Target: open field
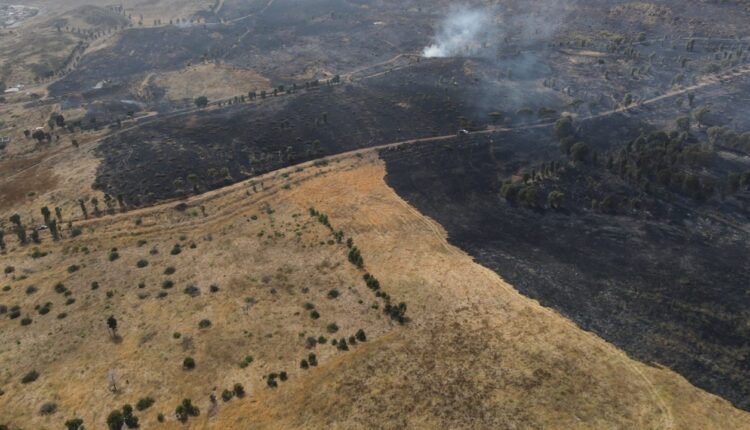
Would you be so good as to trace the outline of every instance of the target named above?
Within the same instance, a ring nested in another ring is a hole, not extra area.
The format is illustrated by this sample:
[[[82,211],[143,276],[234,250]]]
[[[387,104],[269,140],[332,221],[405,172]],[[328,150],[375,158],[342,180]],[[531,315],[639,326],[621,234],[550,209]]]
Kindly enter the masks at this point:
[[[384,166],[372,155],[348,156],[320,168],[289,169],[187,201],[186,210],[176,212],[172,204],[75,224],[83,235],[40,246],[48,256],[32,259],[25,248],[12,247],[7,260],[17,271],[5,278],[11,289],[0,293],[4,304],[20,306],[22,318],[2,321],[2,411],[13,411],[5,422],[33,423],[36,428],[55,428],[67,418],[82,417],[86,425],[101,426],[109,410],[146,396],[154,398],[154,406],[136,414],[147,427],[157,429],[156,414],[168,415],[163,428],[182,427],[173,417],[174,407],[187,396],[200,408],[200,417],[188,419],[189,427],[293,428],[450,427],[498,428],[558,426],[562,427],[739,428],[750,426],[747,416],[718,398],[702,393],[668,370],[637,363],[613,347],[516,292],[502,280],[447,243],[442,229],[401,201],[383,182]],[[313,205],[362,249],[366,269],[378,277],[383,288],[395,299],[407,302],[409,322],[402,327],[370,306],[379,302],[346,258],[345,245],[327,243],[331,233],[306,211]],[[341,337],[360,328],[366,331],[368,340],[344,353],[329,345],[305,347],[307,336]],[[220,398],[222,389],[242,382],[247,396],[225,402]],[[277,388],[268,388],[263,375],[285,369],[290,377]],[[299,369],[299,359],[316,352],[320,364],[311,370]],[[111,340],[105,321],[110,314],[118,317],[118,341]],[[40,416],[37,412],[46,401],[58,404],[55,414]],[[40,374],[36,381],[23,385],[19,379],[34,368]],[[184,356],[195,358],[195,370],[181,369]],[[313,303],[321,319],[311,319],[304,303]],[[118,393],[109,392],[108,372],[114,373]],[[335,320],[341,334],[327,334],[326,325]],[[193,284],[201,291],[195,298],[182,290]],[[49,302],[50,312],[43,315],[33,307]],[[183,244],[180,255],[169,255],[175,243]],[[254,359],[244,370],[239,365],[247,354]],[[198,328],[201,319],[211,320],[210,328]],[[213,391],[219,398],[215,407],[208,398]],[[175,286],[165,290],[161,284],[168,278]],[[108,262],[113,246],[120,257]],[[58,281],[65,285],[63,293],[54,292]],[[27,315],[33,320],[28,326],[18,322]],[[149,261],[145,268],[137,268],[139,258]],[[65,268],[72,264],[81,267],[71,274]],[[336,299],[329,298],[330,289],[341,292]]]

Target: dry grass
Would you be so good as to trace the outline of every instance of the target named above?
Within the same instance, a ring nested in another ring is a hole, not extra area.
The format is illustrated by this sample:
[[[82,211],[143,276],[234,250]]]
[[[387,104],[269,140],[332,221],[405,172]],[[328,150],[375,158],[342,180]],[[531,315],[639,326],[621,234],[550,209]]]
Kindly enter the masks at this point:
[[[0,319],[0,407],[5,421],[27,428],[59,428],[64,420],[80,415],[91,428],[102,428],[108,411],[147,395],[157,399],[154,407],[138,415],[145,428],[185,428],[172,417],[179,400],[190,397],[202,413],[187,424],[193,428],[750,428],[750,417],[726,402],[697,389],[669,370],[650,367],[632,360],[617,349],[515,291],[501,279],[446,242],[444,230],[403,202],[383,181],[384,166],[370,151],[362,158],[348,154],[322,168],[291,169],[190,199],[186,212],[176,211],[172,204],[79,223],[85,234],[40,247],[51,255],[36,260],[28,257],[29,249],[14,249],[2,260],[28,279],[5,282],[12,290],[0,293],[0,304],[19,304],[34,323],[22,327],[18,320]],[[412,320],[405,328],[395,325],[370,306],[375,299],[345,257],[344,246],[325,244],[331,233],[306,214],[311,205],[323,211],[362,248],[366,264],[392,296],[407,303]],[[335,321],[347,335],[362,326],[371,340],[343,354],[329,345],[316,347],[321,366],[303,372],[298,361],[308,353],[303,337],[324,334],[328,322]],[[212,407],[207,396],[239,381],[244,384],[249,396]],[[290,379],[274,390],[265,387],[262,375],[279,370],[289,371]],[[121,344],[110,341],[104,321],[112,313],[120,321]],[[77,301],[68,307],[51,286],[62,281]],[[50,417],[39,416],[38,409],[46,400],[58,403],[59,411]],[[115,395],[107,389],[107,372],[115,370],[120,391]],[[36,382],[21,385],[20,377],[34,368],[42,374]],[[179,365],[187,354],[195,358],[198,368],[187,373]],[[156,298],[166,277],[176,282],[165,299]],[[301,305],[313,302],[323,317],[313,321]],[[181,291],[190,283],[201,287],[201,295],[192,299]],[[43,317],[33,310],[34,305],[52,301],[52,311]],[[256,359],[246,370],[237,365],[246,354]],[[111,263],[107,258],[111,247],[117,247],[121,258]],[[211,329],[200,330],[196,323],[206,317],[213,322]],[[331,287],[343,292],[336,301],[325,298]],[[185,245],[176,257],[168,252],[176,242]],[[167,414],[167,422],[158,427],[156,413]],[[27,296],[26,285],[37,285],[39,292]],[[148,268],[136,268],[139,258],[149,260]],[[82,267],[75,274],[65,271],[73,263]],[[175,275],[162,274],[168,265],[176,268]],[[221,288],[216,294],[207,290],[212,282]],[[90,282],[99,281],[100,289],[91,291]],[[54,317],[62,311],[69,313],[62,321]]]
[[[205,96],[212,100],[243,95],[254,89],[266,89],[271,85],[269,81],[251,70],[242,70],[227,66],[208,63],[190,66],[178,71],[160,74],[155,79],[155,84],[166,90],[169,98],[176,101],[187,99],[191,100],[200,96]]]

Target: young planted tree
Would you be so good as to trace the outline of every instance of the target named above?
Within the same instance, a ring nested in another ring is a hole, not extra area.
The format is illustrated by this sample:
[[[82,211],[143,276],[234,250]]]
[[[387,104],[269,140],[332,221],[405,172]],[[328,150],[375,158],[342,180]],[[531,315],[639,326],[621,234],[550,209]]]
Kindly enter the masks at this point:
[[[49,225],[51,218],[51,213],[48,207],[46,206],[45,206],[41,208],[41,213],[43,216],[45,225]]]
[[[17,214],[15,214],[10,217],[10,221],[16,226],[16,233],[18,237],[20,243],[23,245],[27,244],[27,240],[26,231],[22,224],[20,216]]]
[[[94,212],[95,216],[99,217],[101,214],[98,204],[99,203],[98,198],[94,197],[91,200],[91,202],[94,207]]]
[[[85,219],[88,219],[88,215],[87,208],[83,199],[79,199],[78,202],[81,209],[83,215]]]
[[[59,232],[57,222],[56,220],[51,220],[48,224],[49,229],[54,241],[58,241],[59,239]]]
[[[114,316],[110,316],[107,320],[107,324],[110,335],[113,339],[117,337],[117,327],[118,323],[115,317]]]

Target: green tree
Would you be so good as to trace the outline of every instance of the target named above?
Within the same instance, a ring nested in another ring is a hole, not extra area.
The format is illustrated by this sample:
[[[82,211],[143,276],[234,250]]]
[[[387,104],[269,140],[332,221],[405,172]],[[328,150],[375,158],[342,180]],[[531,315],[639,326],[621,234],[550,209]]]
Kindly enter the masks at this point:
[[[21,221],[20,215],[14,214],[9,218],[11,222],[15,225],[16,229],[16,233],[18,237],[20,243],[23,245],[27,244],[27,240],[26,231]]]
[[[125,423],[123,415],[121,411],[119,409],[111,411],[107,418],[107,423],[109,430],[122,430]]]
[[[578,162],[582,162],[587,160],[590,152],[588,145],[583,142],[578,142],[572,146],[571,151],[571,156],[574,161]]]
[[[548,206],[558,210],[562,205],[565,196],[562,192],[558,191],[553,191],[548,194],[547,200]]]
[[[208,98],[204,96],[200,96],[194,100],[195,105],[199,108],[204,108],[208,106]]]

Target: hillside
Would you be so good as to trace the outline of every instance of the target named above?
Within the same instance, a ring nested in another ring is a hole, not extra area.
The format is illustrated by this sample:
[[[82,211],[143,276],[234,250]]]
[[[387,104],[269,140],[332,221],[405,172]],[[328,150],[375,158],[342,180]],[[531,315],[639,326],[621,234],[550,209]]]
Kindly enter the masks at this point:
[[[157,413],[165,414],[164,428],[184,428],[174,417],[175,406],[188,397],[201,413],[187,420],[189,428],[423,428],[446,427],[499,428],[599,428],[605,426],[664,428],[738,428],[750,426],[750,418],[724,401],[694,388],[672,371],[642,364],[555,313],[518,294],[510,285],[446,242],[444,230],[402,201],[384,182],[385,168],[374,153],[338,157],[325,166],[282,171],[188,200],[180,211],[172,204],[75,223],[83,234],[54,243],[45,240],[39,250],[49,255],[32,259],[31,248],[11,245],[6,264],[16,269],[4,278],[10,289],[0,293],[6,307],[20,306],[20,318],[0,320],[3,365],[0,404],[6,423],[56,429],[64,421],[78,416],[94,428],[103,426],[109,411],[151,396],[155,404],[136,415],[147,428],[158,428]],[[336,242],[329,229],[307,211],[314,206],[361,249],[365,269],[377,277],[393,302],[406,302],[408,322],[402,325],[383,314],[383,301],[365,286],[361,271],[348,261],[346,244]],[[342,351],[330,345],[330,339],[350,337],[363,328],[367,339]],[[220,393],[240,382],[245,387],[246,397],[223,402]],[[286,370],[289,379],[272,389],[263,376]],[[319,365],[304,371],[299,362],[315,352]],[[109,336],[106,319],[116,316],[118,339]],[[40,407],[51,401],[57,408],[51,415],[39,415]],[[33,370],[40,374],[34,382],[23,384],[20,379]],[[327,337],[329,342],[309,347],[309,337]],[[183,359],[192,356],[196,368],[184,370]],[[49,312],[43,315],[34,307],[49,302]],[[333,335],[326,328],[333,321],[340,329]],[[63,295],[55,292],[57,282],[65,285]],[[310,302],[321,318],[311,319]],[[171,255],[175,244],[181,244],[179,255]],[[240,366],[246,356],[253,356],[248,366]],[[198,326],[203,319],[212,322],[208,328]],[[213,392],[218,400],[213,407],[209,398]],[[191,284],[200,292],[185,293]],[[119,257],[110,261],[113,247]],[[112,391],[110,373],[118,390]],[[139,259],[149,264],[138,269]],[[165,290],[166,279],[175,283]]]

